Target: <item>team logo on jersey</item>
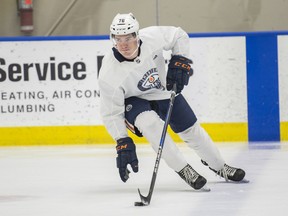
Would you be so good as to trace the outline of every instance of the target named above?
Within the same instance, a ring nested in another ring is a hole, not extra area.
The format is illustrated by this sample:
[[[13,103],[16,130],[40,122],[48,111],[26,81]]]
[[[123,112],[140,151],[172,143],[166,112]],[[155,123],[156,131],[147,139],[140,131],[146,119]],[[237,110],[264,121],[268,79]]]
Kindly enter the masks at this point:
[[[145,91],[154,88],[159,89],[163,89],[163,87],[159,78],[159,74],[158,73],[157,68],[152,68],[144,74],[143,78],[138,82],[138,87],[141,91]]]

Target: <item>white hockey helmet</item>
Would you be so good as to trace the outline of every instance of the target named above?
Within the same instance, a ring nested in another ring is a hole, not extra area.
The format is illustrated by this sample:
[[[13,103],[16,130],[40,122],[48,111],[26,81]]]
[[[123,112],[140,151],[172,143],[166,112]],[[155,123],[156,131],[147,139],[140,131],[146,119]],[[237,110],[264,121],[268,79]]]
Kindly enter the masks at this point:
[[[132,33],[136,33],[136,36],[138,36],[139,27],[139,23],[138,22],[132,13],[128,13],[130,14],[117,14],[114,18],[110,27],[110,36],[112,39],[112,36],[117,35],[124,35]]]

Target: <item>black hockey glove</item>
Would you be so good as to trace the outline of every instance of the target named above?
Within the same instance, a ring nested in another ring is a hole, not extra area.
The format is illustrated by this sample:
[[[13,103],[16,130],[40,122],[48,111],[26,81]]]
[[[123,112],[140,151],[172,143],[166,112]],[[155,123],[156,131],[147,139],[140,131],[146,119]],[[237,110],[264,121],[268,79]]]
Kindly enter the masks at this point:
[[[128,180],[130,171],[128,170],[127,165],[130,164],[134,172],[138,172],[138,161],[136,153],[136,147],[133,141],[130,137],[126,137],[118,140],[117,139],[117,144],[116,148],[118,156],[117,156],[116,160],[117,164],[117,168],[119,169],[119,173],[122,181],[125,182]]]
[[[173,55],[171,59],[169,64],[168,65],[168,70],[166,80],[166,86],[167,90],[172,90],[174,82],[175,84],[176,82],[177,89],[176,93],[180,93],[183,89],[184,85],[188,85],[189,79],[193,74],[193,70],[190,65],[192,62],[191,60],[185,57],[178,55]]]

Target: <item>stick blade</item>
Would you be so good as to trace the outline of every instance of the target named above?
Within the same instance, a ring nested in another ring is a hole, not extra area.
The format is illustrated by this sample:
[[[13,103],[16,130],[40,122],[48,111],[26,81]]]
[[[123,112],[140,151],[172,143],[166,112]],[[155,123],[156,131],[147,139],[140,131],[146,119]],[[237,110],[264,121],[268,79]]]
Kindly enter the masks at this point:
[[[142,202],[134,202],[134,206],[147,206]]]
[[[147,197],[143,196],[140,191],[140,189],[138,189],[138,192],[142,203],[146,206],[150,204],[151,196],[149,196],[149,193]]]

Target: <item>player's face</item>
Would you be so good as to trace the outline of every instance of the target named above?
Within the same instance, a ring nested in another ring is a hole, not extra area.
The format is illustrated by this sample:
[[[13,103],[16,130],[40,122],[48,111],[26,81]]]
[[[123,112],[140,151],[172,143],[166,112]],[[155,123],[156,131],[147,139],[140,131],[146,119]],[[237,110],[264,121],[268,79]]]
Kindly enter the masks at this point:
[[[126,35],[115,35],[114,40],[116,49],[126,58],[128,59],[132,59],[136,57],[138,53],[138,52],[135,51],[138,49],[137,40],[137,38],[132,35],[133,34],[130,34]]]

